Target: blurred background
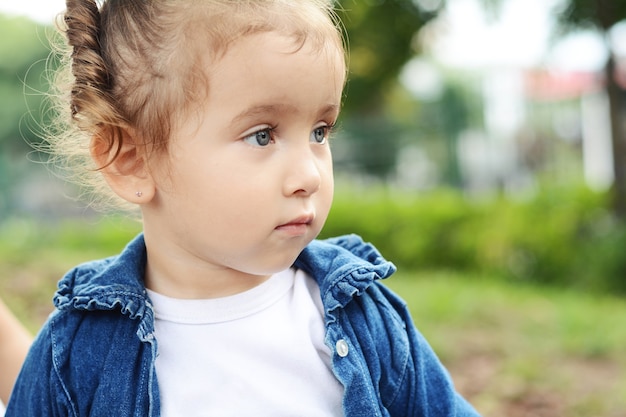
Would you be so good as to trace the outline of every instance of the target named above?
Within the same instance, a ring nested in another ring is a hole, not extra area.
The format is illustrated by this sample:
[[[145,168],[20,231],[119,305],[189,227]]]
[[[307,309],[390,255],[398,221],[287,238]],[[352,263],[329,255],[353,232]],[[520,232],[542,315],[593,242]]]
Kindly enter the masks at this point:
[[[626,261],[626,1],[611,0],[341,0],[339,6],[350,48],[350,72],[342,116],[332,144],[337,182],[336,202],[322,236],[356,232],[373,243],[400,268],[397,277],[388,283],[408,301],[419,328],[431,342],[463,392],[485,416],[626,416]],[[99,214],[78,198],[82,190],[63,181],[32,146],[50,114],[46,101],[47,79],[56,62],[49,58],[48,38],[54,34],[53,18],[65,8],[63,0],[0,1],[0,293],[34,333],[51,309],[50,299],[60,276],[75,263],[117,253],[141,226],[124,216]]]

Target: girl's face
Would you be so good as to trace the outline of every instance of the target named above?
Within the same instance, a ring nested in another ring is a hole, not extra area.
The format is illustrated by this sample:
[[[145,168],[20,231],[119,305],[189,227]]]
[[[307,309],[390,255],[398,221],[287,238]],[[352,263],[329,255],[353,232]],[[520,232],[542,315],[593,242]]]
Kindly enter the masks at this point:
[[[147,285],[153,290],[177,297],[213,297],[233,294],[255,286],[274,273],[289,267],[305,246],[318,235],[328,215],[333,195],[332,164],[328,136],[339,112],[345,70],[340,50],[314,50],[307,42],[296,52],[292,38],[270,32],[246,36],[236,41],[208,73],[210,85],[208,98],[194,114],[200,117],[187,120],[182,128],[174,133],[166,161],[157,161],[153,174],[157,190],[154,198],[143,206],[145,235],[148,252]]]

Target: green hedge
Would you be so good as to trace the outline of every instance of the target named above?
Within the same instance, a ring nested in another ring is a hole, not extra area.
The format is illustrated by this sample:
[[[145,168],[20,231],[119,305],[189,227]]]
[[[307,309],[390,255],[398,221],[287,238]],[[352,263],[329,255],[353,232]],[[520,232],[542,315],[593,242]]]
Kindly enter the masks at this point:
[[[386,189],[365,190],[356,188],[348,190],[339,188],[322,237],[356,233],[377,246],[384,256],[405,271],[451,270],[468,272],[468,276],[482,275],[504,279],[626,294],[626,225],[611,216],[606,195],[593,193],[583,188],[555,188],[544,190],[531,200],[515,201],[501,197],[476,201],[467,198],[457,191],[439,190],[425,194],[402,193]],[[28,266],[37,259],[54,259],[59,262],[72,263],[117,253],[141,229],[139,224],[114,217],[87,221],[69,221],[49,223],[14,218],[0,221],[0,264]]]
[[[531,200],[519,201],[499,197],[478,201],[470,200],[457,191],[443,190],[417,195],[408,195],[380,189],[361,194],[338,189],[328,222],[322,233],[323,237],[355,232],[375,244],[385,257],[404,269],[413,270],[445,269],[478,272],[509,279],[626,293],[626,225],[614,219],[607,207],[607,195],[594,193],[584,188],[553,188],[541,192]]]

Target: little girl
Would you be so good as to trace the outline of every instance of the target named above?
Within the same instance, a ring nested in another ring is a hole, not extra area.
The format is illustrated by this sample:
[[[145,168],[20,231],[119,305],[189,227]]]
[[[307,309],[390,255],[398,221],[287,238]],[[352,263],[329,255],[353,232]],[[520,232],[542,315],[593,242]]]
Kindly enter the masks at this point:
[[[57,308],[35,340],[8,405],[7,416],[360,416],[477,416],[472,407],[456,393],[447,373],[412,323],[405,304],[378,281],[392,274],[396,268],[356,235],[321,241],[315,240],[327,217],[333,196],[332,162],[328,139],[339,113],[346,73],[343,44],[330,0],[106,0],[99,6],[92,0],[68,0],[63,28],[70,48],[67,65],[71,73],[67,102],[69,124],[52,143],[58,153],[105,184],[119,199],[140,208],[144,230],[119,256],[78,266],[61,280],[54,301]]]

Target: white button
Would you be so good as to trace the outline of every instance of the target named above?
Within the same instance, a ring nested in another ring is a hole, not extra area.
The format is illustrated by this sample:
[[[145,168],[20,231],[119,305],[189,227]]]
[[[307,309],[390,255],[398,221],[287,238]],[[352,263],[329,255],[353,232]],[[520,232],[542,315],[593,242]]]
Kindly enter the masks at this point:
[[[345,357],[348,355],[349,349],[347,342],[343,339],[339,339],[336,344],[336,348],[337,354],[341,357]]]

